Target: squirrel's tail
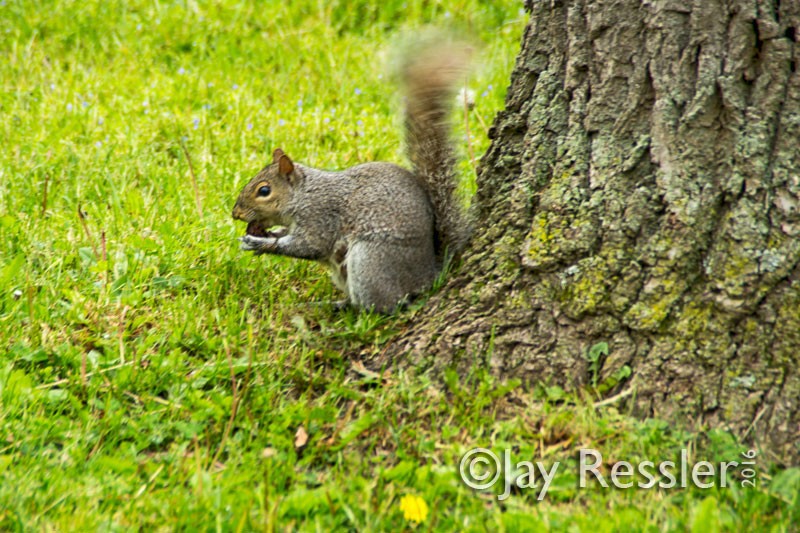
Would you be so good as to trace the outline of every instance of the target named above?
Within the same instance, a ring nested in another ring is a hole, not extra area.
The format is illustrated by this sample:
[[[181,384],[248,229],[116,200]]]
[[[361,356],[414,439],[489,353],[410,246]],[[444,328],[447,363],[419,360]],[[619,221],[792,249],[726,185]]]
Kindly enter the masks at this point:
[[[448,117],[455,100],[454,91],[456,84],[464,79],[471,50],[464,44],[439,36],[424,39],[405,51],[400,73],[405,90],[405,136],[406,148],[413,167],[413,171],[427,191],[434,209],[436,224],[436,257],[443,261],[461,252],[470,237],[471,225],[456,191],[455,160]]]

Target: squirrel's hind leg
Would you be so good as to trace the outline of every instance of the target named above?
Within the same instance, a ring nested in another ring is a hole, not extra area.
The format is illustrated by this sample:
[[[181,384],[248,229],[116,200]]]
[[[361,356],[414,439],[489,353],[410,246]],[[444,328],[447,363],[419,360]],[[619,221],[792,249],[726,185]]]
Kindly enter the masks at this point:
[[[420,248],[418,244],[410,245],[382,242],[356,242],[350,246],[347,256],[347,292],[352,303],[359,307],[383,313],[390,313],[410,298],[422,292],[430,287],[437,273],[432,249]]]

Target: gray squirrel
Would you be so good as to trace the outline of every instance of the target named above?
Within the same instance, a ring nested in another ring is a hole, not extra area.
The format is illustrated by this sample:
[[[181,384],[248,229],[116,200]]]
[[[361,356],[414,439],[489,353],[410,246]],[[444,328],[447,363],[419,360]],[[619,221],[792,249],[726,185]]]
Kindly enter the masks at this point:
[[[247,222],[246,234],[240,238],[242,250],[320,261],[330,268],[334,283],[345,293],[351,305],[380,312],[391,312],[399,304],[429,288],[448,259],[461,252],[469,239],[471,224],[456,194],[455,159],[449,135],[448,117],[456,84],[464,75],[469,53],[467,46],[451,41],[439,40],[422,44],[406,55],[399,69],[405,98],[405,143],[412,171],[388,162],[365,163],[337,172],[321,170],[295,163],[279,148],[273,152],[273,161],[244,186],[233,208],[233,218]]]

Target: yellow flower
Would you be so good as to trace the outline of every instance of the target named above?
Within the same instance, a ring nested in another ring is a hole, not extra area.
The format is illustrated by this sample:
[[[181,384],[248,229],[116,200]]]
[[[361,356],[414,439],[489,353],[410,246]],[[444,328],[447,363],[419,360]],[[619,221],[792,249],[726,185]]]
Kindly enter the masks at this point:
[[[413,495],[406,495],[401,498],[400,503],[400,507],[404,514],[405,519],[417,523],[424,522],[428,514],[428,507],[425,501],[421,497]]]

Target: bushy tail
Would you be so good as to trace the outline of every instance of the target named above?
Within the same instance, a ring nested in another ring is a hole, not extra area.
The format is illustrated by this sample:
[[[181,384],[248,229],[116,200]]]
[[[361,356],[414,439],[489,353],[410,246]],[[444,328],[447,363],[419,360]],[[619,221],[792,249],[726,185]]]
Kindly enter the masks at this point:
[[[455,101],[454,89],[459,82],[463,82],[471,50],[466,45],[441,36],[430,36],[419,40],[404,51],[400,72],[405,91],[405,133],[406,149],[415,174],[428,192],[435,212],[436,226],[436,256],[442,261],[461,252],[467,243],[471,232],[471,224],[456,193],[455,158],[450,136],[449,114]]]

